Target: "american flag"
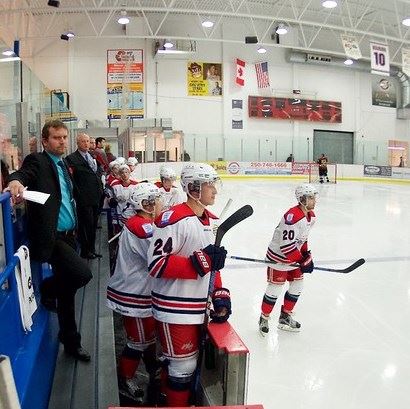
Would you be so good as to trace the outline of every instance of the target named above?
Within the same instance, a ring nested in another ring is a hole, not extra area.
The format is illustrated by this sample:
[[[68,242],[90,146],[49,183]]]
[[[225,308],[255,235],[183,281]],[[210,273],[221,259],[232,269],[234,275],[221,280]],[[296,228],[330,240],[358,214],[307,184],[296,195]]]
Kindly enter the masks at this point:
[[[267,62],[263,62],[261,63],[256,63],[255,66],[257,80],[258,88],[266,88],[270,86],[269,79],[268,67],[268,63]]]

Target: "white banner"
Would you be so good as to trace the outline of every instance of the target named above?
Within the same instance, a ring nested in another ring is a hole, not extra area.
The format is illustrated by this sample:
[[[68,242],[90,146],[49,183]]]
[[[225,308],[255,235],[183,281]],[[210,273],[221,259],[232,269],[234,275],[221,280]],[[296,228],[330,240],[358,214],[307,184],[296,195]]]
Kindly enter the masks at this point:
[[[390,67],[389,50],[388,46],[384,44],[370,42],[370,46],[371,50],[370,49],[371,59],[371,72],[374,74],[389,76],[390,71]]]
[[[402,48],[402,69],[405,74],[410,77],[410,49],[406,49]]]
[[[345,35],[341,35],[342,44],[344,48],[346,56],[349,58],[355,59],[356,60],[361,58],[362,56],[356,37],[349,35]]]

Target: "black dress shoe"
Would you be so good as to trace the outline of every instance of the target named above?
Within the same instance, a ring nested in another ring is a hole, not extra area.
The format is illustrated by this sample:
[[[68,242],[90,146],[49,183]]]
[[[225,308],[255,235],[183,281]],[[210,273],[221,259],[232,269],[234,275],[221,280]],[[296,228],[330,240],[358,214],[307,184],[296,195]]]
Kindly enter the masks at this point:
[[[81,347],[66,347],[65,345],[64,349],[65,353],[73,357],[74,359],[85,362],[90,362],[91,358],[90,354],[84,349],[80,346]]]
[[[96,255],[94,253],[90,252],[86,253],[82,253],[79,255],[83,258],[88,259],[95,259],[96,257]]]
[[[94,258],[102,258],[102,254],[96,253],[94,251],[93,255],[96,257]]]

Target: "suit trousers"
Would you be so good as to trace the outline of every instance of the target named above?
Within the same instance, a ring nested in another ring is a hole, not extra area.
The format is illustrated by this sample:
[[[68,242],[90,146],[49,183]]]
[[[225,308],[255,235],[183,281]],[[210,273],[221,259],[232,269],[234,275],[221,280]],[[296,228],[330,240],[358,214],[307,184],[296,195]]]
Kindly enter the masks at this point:
[[[88,253],[95,253],[95,249],[96,233],[98,221],[99,213],[99,205],[91,206],[87,206],[77,205],[78,226],[79,242],[80,242],[81,252],[82,255],[86,255]]]
[[[88,264],[79,255],[76,251],[76,243],[74,234],[70,234],[58,233],[52,253],[51,258],[47,261],[52,265],[53,276],[43,281],[42,286],[42,294],[57,298],[57,312],[59,324],[59,339],[66,347],[73,348],[78,348],[81,344],[81,337],[78,331],[75,319],[75,295],[78,289],[86,285],[92,279],[92,274]]]

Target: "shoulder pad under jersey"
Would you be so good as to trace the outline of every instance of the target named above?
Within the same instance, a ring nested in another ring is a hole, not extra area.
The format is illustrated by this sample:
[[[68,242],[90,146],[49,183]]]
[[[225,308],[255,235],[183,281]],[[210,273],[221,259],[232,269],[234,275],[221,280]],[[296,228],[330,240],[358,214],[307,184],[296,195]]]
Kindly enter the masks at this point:
[[[286,225],[291,225],[295,224],[305,217],[305,216],[302,210],[297,206],[295,206],[287,211],[284,216],[284,220]]]
[[[139,215],[133,215],[126,223],[126,227],[135,235],[139,238],[142,239],[152,237],[153,233],[153,228],[152,223],[148,220],[144,218]]]
[[[172,208],[160,214],[155,221],[155,225],[158,227],[164,227],[168,225],[171,225],[187,217],[195,216],[195,214],[189,206],[185,203],[181,203],[172,207]]]

